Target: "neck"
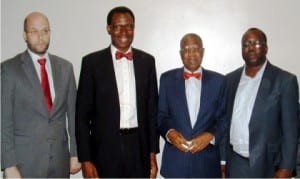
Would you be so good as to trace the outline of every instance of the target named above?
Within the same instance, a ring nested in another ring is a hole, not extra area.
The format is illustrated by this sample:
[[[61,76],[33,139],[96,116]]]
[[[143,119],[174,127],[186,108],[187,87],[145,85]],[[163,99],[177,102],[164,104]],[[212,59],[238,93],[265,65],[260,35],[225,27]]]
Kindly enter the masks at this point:
[[[252,77],[252,78],[256,76],[257,72],[260,70],[263,65],[258,66],[250,67],[252,66],[246,66],[245,71],[246,75]]]

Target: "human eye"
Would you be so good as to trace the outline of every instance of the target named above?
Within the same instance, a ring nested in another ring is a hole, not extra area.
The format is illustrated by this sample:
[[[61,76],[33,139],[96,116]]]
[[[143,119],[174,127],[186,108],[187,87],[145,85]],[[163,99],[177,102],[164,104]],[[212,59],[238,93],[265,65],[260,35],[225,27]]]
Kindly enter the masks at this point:
[[[122,27],[122,25],[114,25],[112,26],[113,30],[118,31],[120,31]]]
[[[125,24],[125,29],[129,31],[133,30],[134,29],[134,25],[132,24],[127,24],[126,26]]]
[[[27,30],[26,32],[29,34],[34,35],[38,34],[38,31],[36,30]]]
[[[44,29],[42,30],[41,31],[42,36],[43,35],[47,35],[50,31],[49,29]]]

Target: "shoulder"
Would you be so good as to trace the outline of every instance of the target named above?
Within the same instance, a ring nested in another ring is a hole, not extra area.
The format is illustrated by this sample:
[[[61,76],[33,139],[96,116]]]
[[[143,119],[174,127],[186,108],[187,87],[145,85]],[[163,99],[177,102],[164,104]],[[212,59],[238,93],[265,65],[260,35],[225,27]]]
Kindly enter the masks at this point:
[[[64,58],[61,57],[53,54],[49,54],[50,60],[54,62],[55,63],[62,65],[66,67],[72,67],[72,63]]]
[[[270,72],[274,75],[280,78],[285,78],[283,79],[290,78],[296,78],[296,75],[289,72],[281,68],[270,63],[268,63],[268,65],[266,69],[265,68],[266,72],[266,73]]]
[[[16,69],[20,67],[22,63],[21,59],[24,58],[25,54],[25,52],[21,53],[18,54],[14,57],[7,59],[2,62],[1,63],[1,71],[5,70],[9,70]]]
[[[112,60],[110,48],[109,47],[98,51],[96,51],[92,52],[82,57],[82,66],[89,66],[89,68],[91,68],[95,66],[99,66],[99,63],[104,64],[102,63],[109,62]]]
[[[230,72],[225,75],[225,77],[226,79],[231,78],[234,76],[238,75],[242,73],[243,67],[240,67],[236,69],[235,70]]]
[[[203,78],[203,83],[208,84],[213,84],[215,86],[224,86],[225,84],[225,76],[222,74],[214,71],[203,69],[202,80]]]
[[[161,79],[168,79],[177,77],[180,72],[183,72],[183,68],[174,68],[176,69],[172,69],[165,72],[161,74]]]
[[[109,47],[107,47],[107,48],[92,52],[84,56],[83,59],[93,59],[106,56],[111,54],[109,53],[111,52]]]
[[[132,49],[134,56],[135,58],[135,56],[139,59],[148,59],[146,60],[154,61],[155,57],[154,59],[154,56],[149,53],[144,51],[140,49],[134,48],[132,48]]]
[[[211,78],[224,80],[225,76],[222,74],[215,71],[204,69],[203,70],[203,77],[205,77],[205,75],[209,76]]]

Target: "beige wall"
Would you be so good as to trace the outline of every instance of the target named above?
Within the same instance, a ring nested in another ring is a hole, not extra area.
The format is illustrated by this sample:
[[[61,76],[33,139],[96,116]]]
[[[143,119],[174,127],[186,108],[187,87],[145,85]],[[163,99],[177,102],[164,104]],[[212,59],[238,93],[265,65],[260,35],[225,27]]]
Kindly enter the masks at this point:
[[[136,28],[134,46],[149,52],[155,56],[158,76],[169,69],[182,66],[179,54],[179,40],[186,32],[196,32],[203,38],[205,48],[204,67],[225,74],[242,65],[240,45],[240,40],[243,33],[248,27],[255,26],[261,28],[267,34],[269,45],[269,51],[268,56],[271,62],[297,75],[299,82],[300,76],[300,55],[299,50],[300,34],[299,12],[300,0],[121,0],[22,0],[1,0],[1,61],[11,57],[25,50],[26,46],[22,38],[23,22],[25,16],[32,11],[41,11],[48,16],[51,26],[51,42],[49,51],[53,53],[66,58],[74,64],[76,80],[79,76],[82,56],[93,51],[109,46],[110,38],[106,31],[106,17],[109,10],[115,6],[126,5],[134,11],[136,18]],[[157,159],[160,165],[160,154]],[[161,149],[163,146],[163,141],[161,141]]]

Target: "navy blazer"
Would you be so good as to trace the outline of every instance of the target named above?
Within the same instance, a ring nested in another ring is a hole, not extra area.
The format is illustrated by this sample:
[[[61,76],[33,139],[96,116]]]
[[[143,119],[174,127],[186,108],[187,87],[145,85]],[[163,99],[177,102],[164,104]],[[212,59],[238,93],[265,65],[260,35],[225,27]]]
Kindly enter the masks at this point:
[[[116,80],[110,47],[96,52],[83,57],[77,97],[76,112],[76,136],[78,144],[78,154],[80,162],[88,161],[92,161],[100,172],[100,176],[114,176],[115,171],[120,170],[120,138],[119,132],[120,126],[120,107]],[[140,139],[141,149],[141,156],[144,160],[143,169],[147,177],[150,176],[150,152],[159,153],[159,136],[156,131],[157,104],[158,96],[156,74],[154,57],[133,47],[134,60],[133,61],[135,77],[138,126],[139,127],[138,134]]]
[[[291,170],[296,167],[297,149],[298,125],[299,125],[298,112],[298,101],[299,97],[298,90],[298,85],[296,76],[280,69],[267,62],[267,64],[258,91],[249,125],[249,140],[250,166],[253,171],[253,177],[261,178],[262,177],[273,177],[275,171],[278,167]],[[232,113],[235,95],[244,68],[242,67],[230,73],[226,76],[228,95],[228,104],[227,113],[231,120]],[[227,140],[229,145],[229,130]]]
[[[210,145],[203,150],[194,154],[190,153],[184,153],[176,148],[166,140],[162,157],[161,175],[165,177],[183,177],[181,178],[190,177],[196,178],[215,177],[220,177],[220,157],[218,145],[226,128],[226,120],[225,113],[226,109],[225,90],[225,80],[223,76],[214,72],[203,69],[202,78],[202,87],[201,92],[200,107],[197,120],[193,128],[189,117],[185,88],[185,81],[183,77],[183,67],[178,69],[175,69],[162,74],[160,81],[158,117],[158,125],[161,136],[165,139],[167,131],[171,129],[174,129],[178,131],[188,140],[189,140],[204,132],[211,132],[215,137],[215,145]]]

